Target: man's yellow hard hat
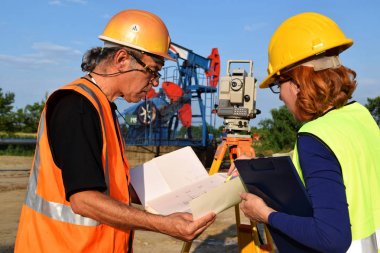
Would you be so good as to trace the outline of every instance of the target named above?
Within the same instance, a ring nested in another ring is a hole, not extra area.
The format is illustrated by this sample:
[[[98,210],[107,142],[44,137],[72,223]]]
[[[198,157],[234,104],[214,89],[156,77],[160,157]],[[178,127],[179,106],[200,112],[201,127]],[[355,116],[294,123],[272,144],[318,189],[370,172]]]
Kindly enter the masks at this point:
[[[332,49],[336,49],[338,54],[351,46],[353,43],[352,39],[347,38],[337,24],[329,18],[321,14],[308,12],[296,15],[284,21],[277,29],[274,33],[269,44],[268,51],[268,69],[267,67],[268,76],[260,83],[260,88],[266,88],[275,81],[275,76],[280,75],[290,67],[303,60],[322,53]]]
[[[174,60],[168,55],[168,51],[170,43],[170,37],[166,26],[158,16],[149,12],[141,10],[125,10],[118,13],[112,17],[106,26],[103,32],[99,37],[100,40],[130,47],[136,49],[171,60]]]

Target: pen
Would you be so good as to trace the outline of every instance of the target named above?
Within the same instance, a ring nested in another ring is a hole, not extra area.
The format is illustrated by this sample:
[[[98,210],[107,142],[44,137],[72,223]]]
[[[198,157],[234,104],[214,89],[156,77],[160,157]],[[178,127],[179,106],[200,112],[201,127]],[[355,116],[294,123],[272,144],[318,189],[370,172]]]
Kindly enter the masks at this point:
[[[225,182],[228,182],[229,181],[234,177],[233,174],[236,170],[236,167],[226,179]]]

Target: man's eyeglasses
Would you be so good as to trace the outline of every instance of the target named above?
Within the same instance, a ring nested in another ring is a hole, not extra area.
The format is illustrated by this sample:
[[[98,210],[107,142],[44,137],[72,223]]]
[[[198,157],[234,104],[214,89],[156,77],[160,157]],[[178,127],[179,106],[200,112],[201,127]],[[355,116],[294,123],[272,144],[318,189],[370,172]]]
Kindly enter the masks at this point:
[[[153,78],[151,79],[158,80],[160,77],[161,79],[161,74],[157,71],[152,69],[140,59],[133,54],[132,52],[128,51],[128,54],[135,59],[137,63],[141,65],[145,70],[153,76]]]
[[[280,87],[283,83],[294,80],[291,77],[287,76],[281,77],[280,75],[280,77],[276,79],[273,83],[269,85],[269,87],[273,93],[278,94],[280,93]]]

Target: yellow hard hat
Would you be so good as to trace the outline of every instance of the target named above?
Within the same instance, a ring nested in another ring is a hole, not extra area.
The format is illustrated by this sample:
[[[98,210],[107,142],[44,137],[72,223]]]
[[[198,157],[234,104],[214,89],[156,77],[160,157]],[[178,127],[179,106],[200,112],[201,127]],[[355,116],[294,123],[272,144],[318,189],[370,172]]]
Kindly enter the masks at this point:
[[[351,46],[353,43],[352,39],[347,38],[337,24],[329,18],[320,14],[308,12],[296,15],[284,21],[277,29],[274,33],[269,44],[268,51],[268,69],[267,67],[268,76],[264,79],[260,85],[260,88],[266,88],[274,81],[274,77],[281,74],[285,70],[299,62],[310,57],[320,54],[331,49],[336,49],[338,54]]]
[[[104,41],[126,46],[166,58],[166,59],[173,60],[168,54],[168,51],[170,43],[170,37],[166,26],[158,16],[149,12],[141,10],[124,10],[113,16],[106,26],[103,32],[98,38]]]

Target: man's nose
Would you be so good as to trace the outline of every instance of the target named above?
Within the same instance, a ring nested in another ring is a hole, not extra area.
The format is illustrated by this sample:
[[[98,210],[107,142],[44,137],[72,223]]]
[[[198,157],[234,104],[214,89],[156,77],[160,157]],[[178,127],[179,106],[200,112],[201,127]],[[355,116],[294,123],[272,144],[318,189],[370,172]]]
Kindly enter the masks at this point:
[[[154,78],[150,80],[150,85],[151,83],[153,87],[157,87],[159,84],[159,80],[156,78]]]

